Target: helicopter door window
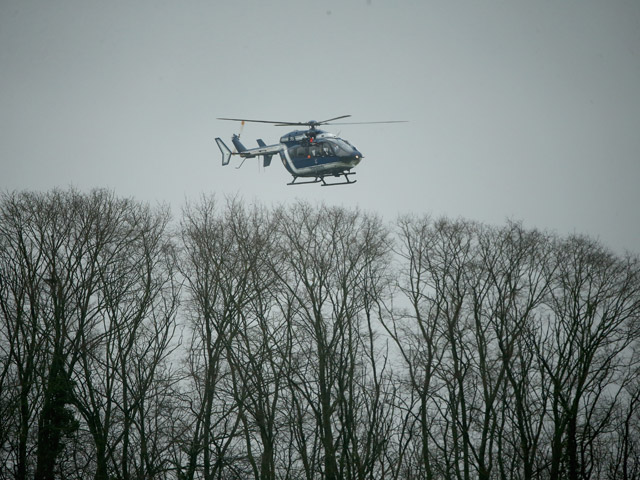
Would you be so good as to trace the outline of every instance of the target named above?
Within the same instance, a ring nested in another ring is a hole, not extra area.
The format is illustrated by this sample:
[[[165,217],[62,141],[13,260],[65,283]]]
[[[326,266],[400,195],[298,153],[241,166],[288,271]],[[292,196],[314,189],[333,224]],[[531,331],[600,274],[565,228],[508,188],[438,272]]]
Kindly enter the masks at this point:
[[[291,157],[307,157],[308,153],[308,148],[303,146],[294,146],[289,149],[289,153]]]
[[[320,143],[319,145],[321,152],[320,154],[323,156],[330,156],[334,155],[332,147],[330,143],[325,141],[325,142]]]

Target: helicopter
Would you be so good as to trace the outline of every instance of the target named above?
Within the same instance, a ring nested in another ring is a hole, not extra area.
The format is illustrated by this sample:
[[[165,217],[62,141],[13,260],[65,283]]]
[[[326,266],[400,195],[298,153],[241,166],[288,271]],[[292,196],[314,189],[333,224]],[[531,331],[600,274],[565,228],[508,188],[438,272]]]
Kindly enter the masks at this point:
[[[381,123],[402,123],[406,121],[352,122],[335,123],[335,121],[347,118],[352,115],[344,115],[321,121],[289,122],[232,118],[217,118],[221,120],[241,122],[242,126],[247,122],[272,124],[276,126],[309,127],[305,130],[295,130],[281,136],[279,143],[267,146],[262,139],[257,139],[258,148],[247,148],[241,143],[239,134],[234,134],[231,139],[236,151],[232,151],[219,136],[215,140],[222,154],[222,166],[228,165],[233,154],[243,158],[242,165],[247,158],[263,156],[263,167],[269,167],[273,156],[278,153],[286,170],[294,177],[288,185],[319,183],[325,186],[352,184],[357,181],[350,178],[357,173],[351,171],[364,158],[361,152],[348,141],[333,134],[319,129],[318,126],[327,125],[376,124]],[[338,181],[326,181],[337,177]]]

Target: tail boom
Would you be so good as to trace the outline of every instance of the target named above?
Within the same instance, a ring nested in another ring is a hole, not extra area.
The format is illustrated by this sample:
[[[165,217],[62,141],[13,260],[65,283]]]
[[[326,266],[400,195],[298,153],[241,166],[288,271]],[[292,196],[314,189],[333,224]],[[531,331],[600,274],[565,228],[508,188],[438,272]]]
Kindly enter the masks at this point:
[[[266,145],[262,139],[258,139],[257,142],[259,146],[257,148],[247,149],[240,141],[238,135],[233,135],[232,142],[237,152],[232,152],[222,139],[218,137],[215,140],[222,154],[222,165],[225,166],[229,164],[232,155],[238,155],[244,158],[251,158],[261,156],[263,157],[263,163],[264,167],[269,166],[273,155],[281,151],[283,147],[281,144],[269,145],[271,146]]]

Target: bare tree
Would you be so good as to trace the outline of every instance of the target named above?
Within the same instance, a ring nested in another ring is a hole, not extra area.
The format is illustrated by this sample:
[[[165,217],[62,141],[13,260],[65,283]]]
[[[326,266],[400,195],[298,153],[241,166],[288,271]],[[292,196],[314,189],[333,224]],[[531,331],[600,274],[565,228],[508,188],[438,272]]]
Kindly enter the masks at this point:
[[[178,297],[178,287],[176,282],[174,249],[167,237],[166,231],[169,218],[167,212],[154,212],[133,202],[111,200],[108,211],[98,212],[101,226],[96,228],[100,242],[94,242],[99,250],[96,269],[100,278],[100,289],[95,299],[96,325],[94,329],[83,332],[82,345],[83,352],[78,363],[76,382],[79,393],[74,402],[86,421],[96,446],[96,478],[106,478],[116,473],[125,479],[134,474],[141,476],[153,476],[163,463],[151,453],[151,439],[155,439],[148,429],[151,413],[147,409],[161,401],[159,375],[164,371],[163,363],[171,352]],[[154,412],[154,424],[164,417]]]
[[[636,478],[640,469],[640,259],[632,254],[617,256],[586,236],[562,238],[511,222],[498,228],[463,220],[401,217],[394,237],[378,217],[355,210],[304,203],[273,209],[231,198],[221,205],[211,196],[185,207],[177,236],[171,236],[169,214],[100,189],[86,194],[70,191],[4,194],[0,199],[0,460],[0,478],[114,478],[241,479],[433,479]],[[182,319],[185,336],[175,338]]]
[[[297,412],[299,453],[308,479],[321,473],[325,479],[362,478],[370,473],[371,458],[363,458],[362,453],[373,454],[372,444],[363,450],[361,434],[372,435],[374,430],[357,432],[364,419],[359,415],[366,411],[359,402],[366,399],[362,396],[371,364],[366,363],[366,334],[362,322],[367,296],[365,288],[374,291],[377,278],[368,274],[378,271],[371,266],[386,262],[388,249],[387,233],[377,218],[337,208],[314,208],[306,203],[279,213],[280,248],[276,259],[287,268],[281,280],[286,289],[282,310],[291,312],[292,347],[289,383],[292,409]],[[304,438],[310,431],[302,428],[306,421],[305,412],[309,413],[314,422],[308,426],[317,435],[318,445]]]
[[[193,339],[189,360],[193,384],[199,400],[193,407],[192,432],[185,478],[194,478],[201,457],[204,478],[213,478],[224,471],[235,471],[242,476],[252,473],[258,478],[274,478],[273,421],[279,390],[271,384],[269,369],[276,364],[268,362],[273,339],[268,317],[268,290],[270,286],[268,258],[271,239],[268,219],[263,211],[246,212],[238,201],[230,201],[225,210],[219,211],[213,198],[203,198],[199,205],[187,208],[182,229],[185,248],[185,262],[184,273],[190,298]],[[256,423],[262,451],[259,462],[255,461],[253,432]]]
[[[5,216],[5,244],[12,245],[13,252],[19,256],[13,264],[27,267],[27,271],[13,270],[31,282],[27,289],[37,290],[37,297],[32,294],[29,305],[21,300],[11,302],[14,310],[5,314],[8,319],[14,318],[18,323],[13,324],[21,328],[22,321],[28,319],[27,327],[32,333],[28,336],[42,348],[42,358],[38,370],[39,378],[29,379],[42,385],[42,403],[39,409],[38,418],[35,477],[46,479],[55,477],[56,461],[64,446],[64,439],[78,428],[78,422],[71,407],[73,396],[72,370],[80,355],[78,345],[80,334],[90,326],[91,309],[90,300],[95,291],[97,280],[92,270],[94,263],[89,253],[91,224],[83,197],[75,192],[54,192],[49,195],[17,194],[3,198]],[[23,475],[26,467],[18,460],[18,474]],[[6,216],[22,212],[11,221]],[[27,305],[31,314],[28,318],[24,315]],[[33,357],[29,354],[25,359],[32,363]]]
[[[400,288],[409,301],[409,310],[387,323],[387,329],[394,340],[407,370],[407,384],[409,397],[417,400],[407,402],[409,418],[413,418],[413,425],[409,424],[408,431],[417,433],[420,444],[417,464],[403,468],[409,476],[432,478],[440,475],[467,479],[471,474],[471,423],[468,391],[472,372],[472,324],[466,316],[471,289],[469,283],[469,269],[474,258],[473,241],[474,225],[463,222],[431,221],[428,217],[399,219],[400,245],[398,253],[403,261]]]
[[[630,347],[638,342],[638,322],[640,318],[640,274],[638,258],[628,256],[620,259],[597,243],[582,237],[573,236],[558,244],[556,257],[557,267],[552,282],[549,307],[553,315],[547,325],[543,325],[540,340],[537,344],[537,354],[550,383],[550,398],[553,429],[550,433],[550,478],[589,478],[596,458],[589,454],[591,446],[607,424],[621,388],[625,385],[624,372],[628,371],[628,365],[632,358]]]
[[[640,380],[636,361],[636,366],[631,373],[629,381],[612,417],[613,428],[608,435],[603,435],[604,439],[600,443],[601,449],[598,453],[603,460],[607,458],[608,462],[602,461],[598,473],[600,478],[629,480],[636,478],[640,475]]]
[[[400,291],[407,298],[409,305],[405,312],[393,311],[390,320],[384,323],[386,328],[398,349],[406,370],[406,381],[403,394],[398,400],[403,399],[401,408],[406,412],[400,431],[398,465],[395,479],[400,475],[399,469],[404,470],[409,477],[421,475],[428,479],[434,478],[433,456],[430,435],[431,428],[430,403],[437,388],[435,380],[435,372],[438,368],[444,351],[436,325],[438,318],[436,314],[437,309],[432,300],[430,277],[428,265],[430,251],[436,239],[431,229],[431,222],[428,217],[418,218],[404,217],[398,220],[399,240],[396,252],[401,261],[398,284]],[[415,462],[404,456],[414,438],[419,438],[418,458]]]
[[[97,478],[108,478],[110,465],[114,467],[115,447],[127,432],[127,414],[133,415],[147,396],[157,367],[166,354],[174,323],[177,295],[173,279],[171,253],[163,233],[169,220],[166,214],[157,214],[134,202],[115,198],[109,191],[97,190],[85,195],[72,190],[38,194],[24,193],[3,196],[2,202],[1,233],[3,278],[0,294],[10,365],[6,371],[19,380],[17,403],[20,414],[17,454],[14,465],[16,477],[24,478],[30,470],[36,478],[53,478],[59,475],[85,477],[93,472]],[[133,389],[126,383],[134,374],[131,367],[153,366]],[[94,444],[81,444],[77,438],[86,427]],[[137,360],[132,352],[142,341],[145,346]],[[34,449],[35,464],[27,459],[28,448]],[[72,451],[60,463],[65,446]],[[153,325],[153,334],[145,335],[144,331]],[[115,341],[126,336],[128,345]],[[126,377],[120,376],[126,363]],[[128,402],[126,394],[136,398]]]
[[[33,238],[37,212],[24,208],[22,204],[31,200],[16,195],[2,197],[0,219],[0,304],[2,315],[2,374],[0,387],[2,436],[3,451],[7,451],[8,455],[3,457],[7,478],[25,479],[29,473],[33,476],[33,464],[29,460],[33,452],[36,415],[39,408],[42,391],[39,375],[44,361],[42,357],[45,337],[42,333],[41,319],[46,285],[42,277],[43,259]]]
[[[398,222],[400,239],[398,253],[401,260],[400,289],[409,301],[409,308],[396,313],[385,325],[397,347],[405,367],[407,387],[403,402],[407,412],[403,435],[407,435],[406,446],[415,433],[419,431],[420,453],[412,467],[410,460],[404,470],[407,474],[434,478],[440,475],[459,478],[492,478],[496,460],[503,479],[517,469],[508,463],[508,458],[521,457],[525,460],[524,477],[529,479],[543,417],[528,418],[531,408],[528,384],[518,373],[527,373],[519,363],[526,355],[522,349],[536,310],[542,303],[548,284],[544,263],[548,253],[546,237],[536,232],[527,232],[517,223],[498,229],[462,221],[441,220],[434,222],[427,218],[404,217]],[[519,438],[512,437],[512,432],[520,432]]]

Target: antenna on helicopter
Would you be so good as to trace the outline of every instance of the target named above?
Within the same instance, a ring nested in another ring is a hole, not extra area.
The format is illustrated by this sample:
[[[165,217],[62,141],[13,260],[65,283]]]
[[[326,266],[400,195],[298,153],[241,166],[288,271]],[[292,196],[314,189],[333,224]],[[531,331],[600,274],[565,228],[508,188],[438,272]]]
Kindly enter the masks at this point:
[[[245,123],[244,119],[243,121],[242,119],[241,124],[238,134],[235,136],[239,139],[242,133]],[[238,150],[236,145],[234,142],[234,148],[233,153],[236,154],[238,153]],[[240,168],[244,162],[244,160],[241,165],[235,168]]]

